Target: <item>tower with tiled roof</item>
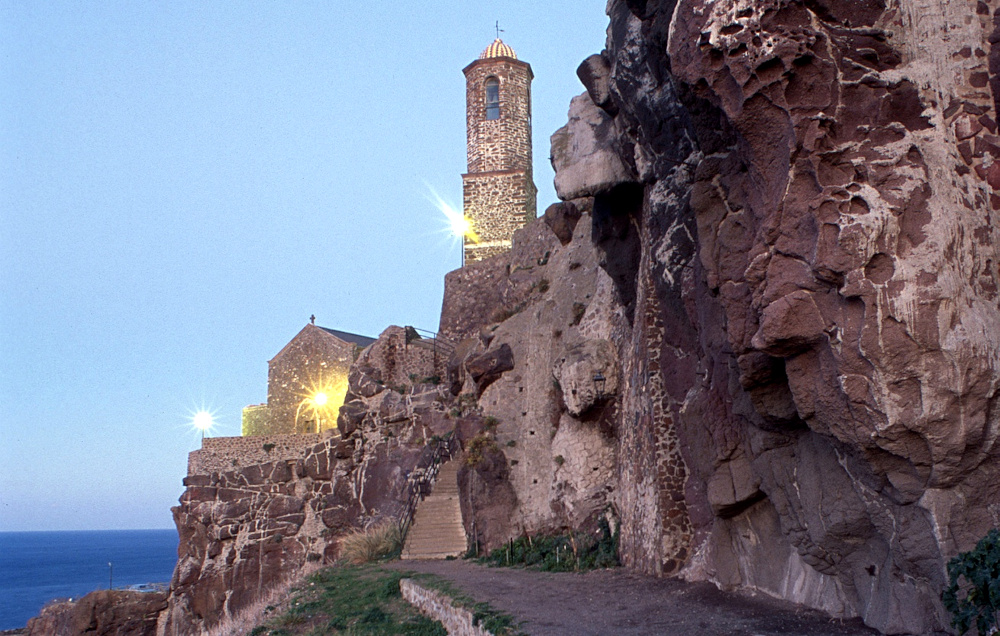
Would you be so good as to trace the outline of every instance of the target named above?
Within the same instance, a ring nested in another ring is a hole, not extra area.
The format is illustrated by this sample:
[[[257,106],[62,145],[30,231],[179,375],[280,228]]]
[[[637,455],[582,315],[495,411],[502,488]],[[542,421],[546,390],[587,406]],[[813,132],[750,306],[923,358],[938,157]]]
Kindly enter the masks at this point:
[[[530,65],[518,59],[513,49],[498,38],[483,51],[479,58],[463,70],[467,81],[467,173],[463,175],[463,199],[464,213],[472,227],[465,239],[464,252],[465,262],[474,262],[510,250],[512,233],[536,216],[536,188],[533,182],[531,132],[531,82],[533,75]]]

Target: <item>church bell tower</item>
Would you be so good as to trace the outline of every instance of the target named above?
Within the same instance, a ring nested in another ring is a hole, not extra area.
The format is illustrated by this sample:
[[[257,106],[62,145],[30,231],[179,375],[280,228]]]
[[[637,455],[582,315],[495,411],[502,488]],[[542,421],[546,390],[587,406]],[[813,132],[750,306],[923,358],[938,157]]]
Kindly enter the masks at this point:
[[[536,188],[533,182],[531,132],[531,83],[533,75],[530,65],[517,59],[514,50],[498,38],[483,51],[479,58],[463,70],[467,83],[467,173],[463,175],[463,200],[464,214],[471,224],[471,232],[465,236],[464,262],[474,262],[510,250],[512,233],[536,216]]]

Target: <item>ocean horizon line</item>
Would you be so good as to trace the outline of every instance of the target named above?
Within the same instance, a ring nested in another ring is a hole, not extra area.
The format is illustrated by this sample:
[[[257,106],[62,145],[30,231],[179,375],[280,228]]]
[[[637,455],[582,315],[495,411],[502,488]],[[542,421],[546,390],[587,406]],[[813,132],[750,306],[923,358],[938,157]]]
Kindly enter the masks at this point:
[[[20,530],[6,530],[0,529],[0,534],[27,533],[39,533],[78,532],[126,532],[149,531],[163,531],[170,530],[175,531],[177,527],[164,527],[160,528],[109,528],[65,529]]]

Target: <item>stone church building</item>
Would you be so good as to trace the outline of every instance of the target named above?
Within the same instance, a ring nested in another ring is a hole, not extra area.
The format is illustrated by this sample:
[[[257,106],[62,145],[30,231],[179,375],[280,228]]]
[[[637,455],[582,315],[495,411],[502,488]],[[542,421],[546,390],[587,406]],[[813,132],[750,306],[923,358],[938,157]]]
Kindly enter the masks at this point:
[[[242,421],[242,436],[285,434],[320,433],[334,427],[347,390],[349,368],[364,348],[375,341],[371,338],[308,324],[268,362],[268,382],[267,403],[244,407]]]
[[[529,64],[518,59],[513,49],[498,38],[462,71],[466,78],[468,172],[462,175],[464,216],[470,221],[475,236],[465,236],[463,263],[477,262],[511,249],[513,233],[535,217],[537,189],[533,181],[531,130],[531,82],[534,75]],[[335,428],[339,411],[346,394],[349,368],[364,348],[375,341],[371,338],[308,324],[269,362],[267,403],[244,407],[242,418],[242,436],[319,433]]]
[[[479,58],[463,70],[466,78],[468,172],[462,175],[464,216],[471,222],[475,237],[466,236],[464,243],[464,263],[474,262],[510,250],[513,232],[535,218],[537,189],[533,181],[531,130],[531,84],[533,73],[529,64],[519,60],[511,47],[497,39],[484,50]]]

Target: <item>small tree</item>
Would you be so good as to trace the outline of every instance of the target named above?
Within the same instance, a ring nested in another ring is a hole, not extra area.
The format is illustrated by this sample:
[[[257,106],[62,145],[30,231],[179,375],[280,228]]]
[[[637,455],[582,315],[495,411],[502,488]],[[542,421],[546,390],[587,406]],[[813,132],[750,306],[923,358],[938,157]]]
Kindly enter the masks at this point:
[[[942,595],[942,600],[946,608],[952,615],[952,625],[964,634],[974,623],[980,636],[985,636],[997,633],[1000,625],[1000,530],[993,529],[979,542],[973,550],[959,554],[948,562],[949,585]],[[964,598],[959,598],[960,593],[964,594]]]

